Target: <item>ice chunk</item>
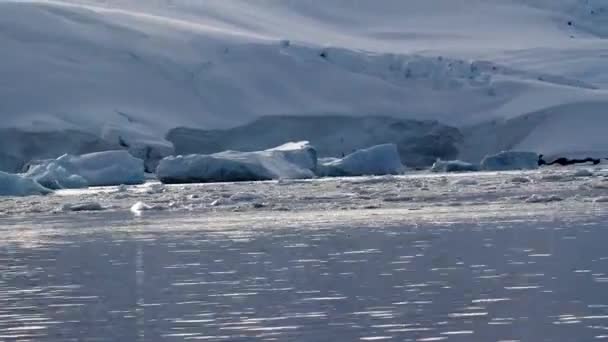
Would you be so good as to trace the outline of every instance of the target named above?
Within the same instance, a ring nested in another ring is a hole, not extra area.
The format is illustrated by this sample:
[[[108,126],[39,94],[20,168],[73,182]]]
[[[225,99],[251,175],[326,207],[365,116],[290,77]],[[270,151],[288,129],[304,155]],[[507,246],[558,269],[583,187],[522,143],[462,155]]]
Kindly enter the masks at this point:
[[[28,170],[25,177],[32,178],[44,186],[52,189],[69,188],[80,188],[88,186],[104,186],[126,184],[139,184],[144,182],[144,168],[143,161],[130,155],[127,151],[120,150],[118,151],[112,151],[100,152],[76,156],[66,154],[56,159],[46,160],[39,162]]]
[[[593,172],[589,171],[591,170],[583,169],[579,169],[581,170],[577,170],[573,175],[575,177],[590,177],[594,176]]]
[[[244,192],[239,192],[234,194],[228,198],[232,201],[237,202],[249,202],[261,199],[263,197],[259,195],[254,193]]]
[[[481,169],[488,171],[522,170],[538,169],[538,164],[539,154],[532,152],[510,151],[504,151],[494,155],[489,155],[484,158],[481,163]]]
[[[63,211],[69,212],[70,211],[76,212],[85,211],[101,211],[105,209],[100,203],[96,202],[84,202],[82,203],[73,203],[75,204],[68,203],[64,204],[61,209]]]
[[[194,155],[170,157],[164,158],[159,164],[157,171],[158,178],[164,183],[224,182],[237,181],[250,181],[280,179],[297,179],[314,177],[317,162],[316,151],[306,142],[286,144],[272,149],[263,151],[247,152],[227,151],[209,155]]]
[[[0,171],[0,196],[19,196],[38,195],[47,194],[52,191],[42,186],[34,180],[15,174],[11,174]]]
[[[453,185],[477,185],[479,184],[477,180],[469,178],[461,178],[463,179],[459,179],[451,183]]]
[[[151,135],[147,132],[130,125],[105,124],[100,135],[105,141],[114,142],[130,153],[133,156],[144,161],[145,172],[154,173],[159,161],[163,158],[174,154],[174,149],[171,143],[166,141],[157,139],[154,135]],[[122,112],[117,113],[128,120],[133,120],[131,114]]]
[[[63,189],[84,188],[88,186],[88,183],[82,176],[68,172],[63,166],[53,160],[36,165],[31,167],[26,174],[26,177],[31,178],[43,186],[50,189]]]
[[[211,206],[219,206],[231,204],[233,202],[231,201],[232,200],[221,198],[215,200],[210,203]]]
[[[561,197],[554,195],[545,196],[534,194],[525,200],[525,202],[530,203],[543,203],[558,202],[563,201],[563,197],[562,199]]]
[[[308,170],[315,170],[317,167],[317,154],[316,150],[310,145],[308,141],[301,141],[297,142],[289,142],[285,144],[266,150],[270,152],[275,151],[279,151],[284,152],[284,158],[288,161],[295,164]]]
[[[149,205],[140,201],[131,206],[130,211],[136,216],[140,216],[142,215],[144,211],[156,211],[165,209],[165,207],[158,205]]]
[[[432,165],[431,170],[433,172],[456,172],[475,171],[479,171],[479,166],[474,164],[458,160],[444,161],[439,159]]]
[[[144,192],[151,195],[154,194],[159,194],[164,192],[167,190],[163,183],[150,183],[144,188]]]
[[[511,178],[511,182],[514,183],[527,183],[531,182],[531,179],[527,177],[520,176],[516,176],[516,177]]]
[[[359,150],[340,159],[336,159],[322,160],[318,167],[318,174],[321,176],[328,176],[332,177],[339,176],[385,175],[402,173],[404,167],[401,162],[399,153],[395,144],[381,144],[365,149]]]
[[[551,182],[568,182],[574,179],[572,175],[564,174],[550,174],[541,176],[541,181]]]

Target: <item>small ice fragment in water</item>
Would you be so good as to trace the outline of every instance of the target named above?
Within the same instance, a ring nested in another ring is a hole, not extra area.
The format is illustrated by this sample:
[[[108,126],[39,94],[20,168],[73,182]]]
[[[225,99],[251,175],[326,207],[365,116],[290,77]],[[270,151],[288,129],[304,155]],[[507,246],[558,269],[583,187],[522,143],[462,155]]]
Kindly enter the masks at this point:
[[[128,191],[128,187],[124,184],[120,184],[122,185],[119,185],[115,191],[115,193],[121,193],[126,192]]]
[[[164,184],[160,183],[154,183],[150,184],[146,187],[145,192],[148,194],[156,194],[160,193],[165,192],[166,188],[165,188]]]
[[[547,196],[542,196],[535,194],[533,194],[525,200],[525,202],[530,203],[546,203],[562,201],[563,199],[555,195]]]
[[[549,175],[542,176],[541,179],[542,181],[551,182],[564,182],[572,180],[572,177],[568,175],[554,174],[547,174]]]
[[[478,183],[475,179],[465,178],[457,180],[453,182],[452,181],[452,185],[477,185]]]
[[[233,194],[230,198],[230,200],[237,202],[243,201],[244,202],[254,201],[259,199],[262,197],[254,193],[240,192],[237,193]]]
[[[211,206],[216,206],[227,205],[231,203],[232,202],[228,199],[220,198],[215,200],[210,203]]]
[[[513,177],[511,180],[512,183],[527,183],[531,181],[530,178],[518,176],[519,177]]]
[[[141,216],[143,212],[143,211],[158,210],[162,210],[163,208],[159,206],[151,206],[144,203],[140,201],[133,205],[130,209],[131,212],[136,216]]]
[[[66,212],[73,211],[71,212],[90,211],[100,211],[105,209],[100,203],[94,202],[84,202],[82,203],[69,204],[64,204],[61,208],[62,211]]]
[[[590,171],[586,169],[579,169],[581,170],[577,170],[573,175],[575,177],[592,177],[594,174]]]

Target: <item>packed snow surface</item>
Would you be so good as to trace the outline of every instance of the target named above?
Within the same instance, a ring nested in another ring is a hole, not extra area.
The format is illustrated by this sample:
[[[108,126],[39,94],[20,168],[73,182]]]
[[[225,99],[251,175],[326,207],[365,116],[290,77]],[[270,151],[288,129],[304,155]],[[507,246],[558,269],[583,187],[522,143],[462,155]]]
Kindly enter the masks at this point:
[[[539,155],[533,152],[513,151],[504,151],[497,154],[487,156],[481,161],[481,170],[492,171],[519,170],[526,170],[537,169],[539,165],[538,166]]]
[[[376,175],[391,175],[398,174],[404,171],[404,167],[402,164],[396,145],[392,144],[383,144],[374,146],[356,151],[342,158],[336,159],[321,160],[318,166],[318,174],[322,176],[336,177],[351,176]]]
[[[317,165],[316,151],[306,142],[299,143],[289,143],[269,150],[252,152],[226,151],[209,155],[199,155],[195,154],[183,156],[167,157],[161,160],[157,169],[157,177],[164,183],[226,182],[283,179],[312,178]]]
[[[24,196],[48,194],[52,191],[44,187],[35,181],[29,178],[24,177],[21,175],[5,173],[0,171],[0,196]]]
[[[92,153],[79,156],[64,155],[56,159],[33,162],[25,176],[34,180],[46,187],[51,189],[74,188],[81,188],[89,186],[102,186],[126,184],[139,184],[145,182],[144,165],[142,160],[134,157],[125,150]]]
[[[275,2],[240,0],[215,1],[55,0],[0,0],[0,73],[5,85],[0,87],[1,111],[0,168],[15,171],[31,159],[55,158],[64,153],[79,154],[123,146],[147,161],[149,170],[173,149],[163,138],[173,128],[223,129],[239,126],[268,115],[324,116],[330,114],[358,117],[381,115],[404,119],[433,120],[467,131],[459,156],[443,158],[479,161],[484,155],[510,149],[534,151],[548,155],[586,152],[605,153],[608,137],[602,130],[608,123],[605,111],[608,100],[607,53],[608,11],[604,0],[475,0],[288,1]],[[289,136],[283,141],[307,138]]]

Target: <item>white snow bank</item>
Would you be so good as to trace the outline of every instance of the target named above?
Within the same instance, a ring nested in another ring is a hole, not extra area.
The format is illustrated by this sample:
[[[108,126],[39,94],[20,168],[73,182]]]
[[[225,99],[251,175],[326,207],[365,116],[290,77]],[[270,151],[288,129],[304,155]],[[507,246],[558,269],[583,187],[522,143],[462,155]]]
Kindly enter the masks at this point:
[[[494,155],[489,155],[484,158],[481,163],[481,170],[492,171],[517,170],[523,170],[538,169],[538,154],[533,152],[508,151],[504,151]]]
[[[66,154],[56,159],[41,161],[36,165],[33,165],[28,171],[25,176],[34,180],[46,187],[54,189],[69,188],[80,188],[88,186],[104,186],[126,184],[139,184],[145,182],[143,161],[130,155],[127,151],[112,151],[100,152],[76,156]]]
[[[255,181],[260,180],[313,178],[317,162],[316,151],[306,142],[285,144],[269,150],[252,152],[227,151],[208,155],[200,155],[196,154],[184,156],[168,157],[161,160],[157,169],[157,177],[164,183],[224,182],[239,181]]]
[[[365,149],[359,150],[340,159],[326,159],[321,162],[318,167],[318,175],[331,177],[350,176],[377,175],[398,174],[402,172],[404,167],[401,163],[399,153],[395,144],[384,144],[375,146]]]
[[[445,161],[443,160],[437,160],[432,166],[430,170],[433,172],[456,172],[475,171],[479,171],[479,166],[474,164],[458,160]]]
[[[0,171],[0,196],[17,196],[40,195],[47,194],[51,192],[50,190],[42,186],[33,180],[19,175],[6,173]]]

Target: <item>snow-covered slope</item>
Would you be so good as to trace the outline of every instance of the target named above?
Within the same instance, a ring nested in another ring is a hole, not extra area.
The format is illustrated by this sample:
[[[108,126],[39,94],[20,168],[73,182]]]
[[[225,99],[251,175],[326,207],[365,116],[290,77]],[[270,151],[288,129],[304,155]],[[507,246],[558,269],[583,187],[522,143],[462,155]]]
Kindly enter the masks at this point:
[[[607,126],[608,88],[608,7],[603,0],[411,0],[250,1],[246,0],[204,1],[178,0],[49,0],[15,1],[0,0],[0,128],[15,132],[14,146],[3,144],[0,148],[0,169],[17,169],[30,158],[53,157],[76,150],[86,152],[117,146],[149,152],[163,157],[171,147],[162,139],[170,129],[180,126],[207,129],[228,128],[242,125],[265,115],[381,115],[412,119],[437,120],[480,136],[484,135],[471,127],[543,113],[545,120],[513,143],[517,148],[554,153],[598,150],[608,144],[608,138],[579,133],[566,140],[558,133],[572,126],[573,119],[579,132]],[[69,131],[70,144],[31,144],[39,135]],[[463,154],[476,155],[481,153],[464,149]],[[480,143],[473,141],[471,149],[479,149]]]

